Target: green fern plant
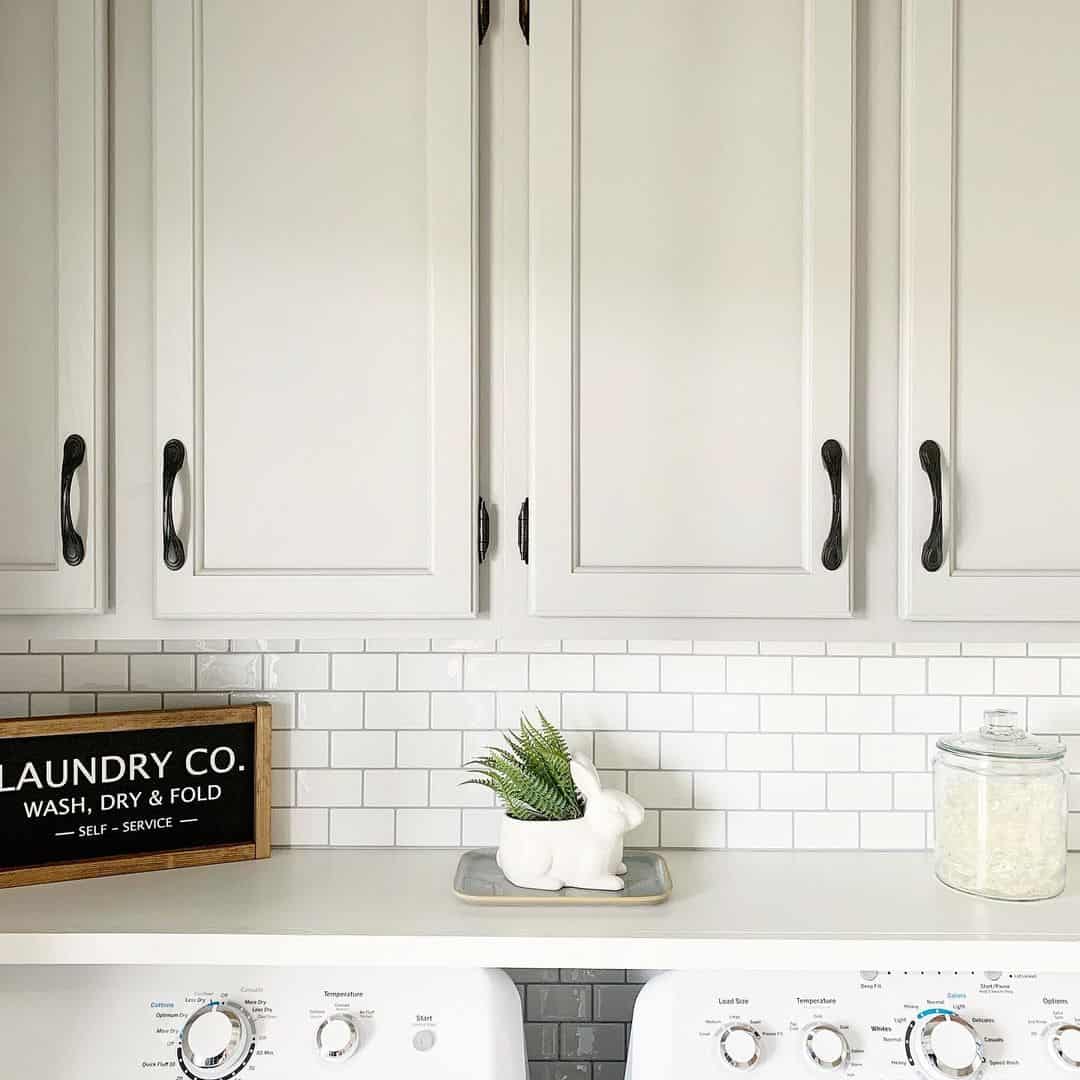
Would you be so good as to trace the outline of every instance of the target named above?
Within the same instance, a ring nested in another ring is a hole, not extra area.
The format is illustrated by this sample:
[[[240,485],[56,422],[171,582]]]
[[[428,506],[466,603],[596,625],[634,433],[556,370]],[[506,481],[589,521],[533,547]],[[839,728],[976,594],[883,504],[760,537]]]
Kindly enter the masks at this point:
[[[518,731],[505,733],[506,747],[488,747],[488,753],[467,763],[467,769],[476,774],[461,783],[478,785],[493,791],[511,818],[526,821],[556,821],[580,818],[584,812],[584,804],[570,773],[570,751],[562,735],[538,710],[539,726],[532,723],[523,712]]]

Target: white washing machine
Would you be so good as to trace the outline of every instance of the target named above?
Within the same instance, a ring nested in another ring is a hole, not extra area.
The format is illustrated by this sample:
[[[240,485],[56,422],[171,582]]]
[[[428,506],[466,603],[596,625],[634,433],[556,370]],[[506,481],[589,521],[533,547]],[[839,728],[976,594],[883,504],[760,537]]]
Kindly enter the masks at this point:
[[[2,1076],[54,1080],[218,1080],[320,1080],[331,1076],[386,1080],[527,1080],[520,996],[508,976],[498,970],[312,968],[134,967],[0,966],[0,1046],[4,1047]]]
[[[669,972],[650,981],[638,998],[632,1025],[627,1080],[708,1080],[752,1074],[765,1080],[795,1080],[800,1077],[870,1080],[1059,1080],[1068,1074],[1080,1077],[1080,975],[1042,975],[1018,972],[933,972],[865,971],[848,973]]]

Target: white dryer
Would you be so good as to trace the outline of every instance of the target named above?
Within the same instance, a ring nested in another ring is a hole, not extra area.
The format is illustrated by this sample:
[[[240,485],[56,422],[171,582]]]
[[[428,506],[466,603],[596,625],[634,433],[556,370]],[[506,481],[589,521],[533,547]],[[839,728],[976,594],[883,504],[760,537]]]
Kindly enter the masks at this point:
[[[0,1043],[5,1057],[2,1075],[54,1080],[264,1080],[322,1080],[330,1076],[396,1080],[527,1080],[520,996],[508,976],[497,970],[352,968],[216,967],[0,966]]]

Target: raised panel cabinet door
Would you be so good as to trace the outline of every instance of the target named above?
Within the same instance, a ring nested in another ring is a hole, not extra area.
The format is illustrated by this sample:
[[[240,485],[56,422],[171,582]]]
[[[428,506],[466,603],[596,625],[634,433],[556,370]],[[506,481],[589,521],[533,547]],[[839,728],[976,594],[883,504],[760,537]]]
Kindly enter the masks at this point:
[[[159,522],[155,606],[159,616],[260,617],[470,616],[475,611],[476,4],[470,0],[399,0],[386,4],[349,0],[156,0],[153,7],[156,288],[156,437]]]
[[[0,293],[0,613],[95,612],[106,606],[107,535],[106,486],[108,455],[106,439],[106,0],[0,0]]]
[[[1068,0],[1034,0],[1021,6],[1002,0],[911,2],[904,4],[902,239],[900,609],[912,619],[1080,620],[1080,286],[1080,144],[1076,137],[1080,79],[1080,6]],[[936,515],[931,480],[940,492]]]
[[[530,13],[530,233],[531,347],[530,608],[543,615],[725,617],[844,616],[850,614],[850,535],[854,21],[852,0],[689,0],[668,6],[645,0],[545,0]],[[831,439],[839,505],[821,453]]]

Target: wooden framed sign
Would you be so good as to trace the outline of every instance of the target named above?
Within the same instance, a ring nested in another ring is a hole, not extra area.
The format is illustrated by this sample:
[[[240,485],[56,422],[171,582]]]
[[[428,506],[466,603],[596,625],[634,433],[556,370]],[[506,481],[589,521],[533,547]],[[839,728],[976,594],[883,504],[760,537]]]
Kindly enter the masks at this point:
[[[270,855],[270,773],[271,705],[260,703],[236,707],[0,720],[0,887],[262,858]]]

